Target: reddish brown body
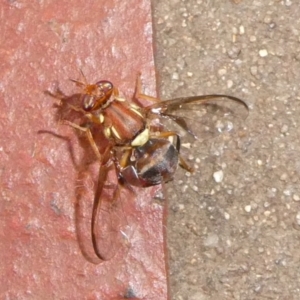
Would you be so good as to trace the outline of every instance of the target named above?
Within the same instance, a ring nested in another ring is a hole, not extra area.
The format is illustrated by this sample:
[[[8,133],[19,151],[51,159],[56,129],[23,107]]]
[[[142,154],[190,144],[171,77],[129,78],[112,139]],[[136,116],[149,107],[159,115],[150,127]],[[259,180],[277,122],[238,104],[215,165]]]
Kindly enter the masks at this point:
[[[140,133],[145,129],[146,124],[145,119],[143,115],[139,115],[129,107],[121,102],[115,101],[102,112],[105,118],[104,127],[109,127],[113,126],[118,133],[120,137],[113,135],[114,142],[118,145],[125,145],[129,143]]]
[[[161,124],[153,124],[153,120],[161,117],[169,119],[176,123],[191,135],[193,135],[184,118],[172,113],[185,105],[196,104],[208,104],[210,100],[226,98],[231,101],[240,104],[248,110],[246,103],[238,98],[225,95],[212,95],[196,96],[163,101],[144,95],[140,91],[140,81],[138,77],[137,89],[134,99],[145,98],[154,103],[146,107],[131,103],[119,95],[119,91],[114,87],[112,83],[106,80],[99,81],[94,84],[88,84],[73,80],[78,85],[83,88],[81,96],[81,106],[76,106],[64,102],[66,98],[61,93],[57,93],[51,96],[61,99],[61,103],[66,104],[70,109],[82,114],[83,120],[86,125],[82,126],[67,120],[63,122],[85,133],[100,164],[98,184],[95,194],[91,225],[91,233],[94,251],[98,258],[105,261],[115,254],[115,247],[110,246],[115,241],[108,235],[119,230],[117,225],[103,234],[101,230],[97,231],[97,222],[101,206],[114,206],[115,200],[120,194],[119,189],[125,186],[132,185],[140,187],[148,187],[172,180],[178,165],[189,171],[193,171],[180,155],[180,135],[175,131],[166,131]],[[112,167],[115,171],[119,180],[119,185],[114,193],[113,199],[107,200],[103,192],[108,173]],[[93,132],[101,130],[107,141],[107,146],[104,152],[99,150],[99,146],[95,141]],[[176,137],[176,143],[169,141],[168,137]],[[98,224],[104,228],[104,218]],[[108,211],[107,207],[102,211]]]

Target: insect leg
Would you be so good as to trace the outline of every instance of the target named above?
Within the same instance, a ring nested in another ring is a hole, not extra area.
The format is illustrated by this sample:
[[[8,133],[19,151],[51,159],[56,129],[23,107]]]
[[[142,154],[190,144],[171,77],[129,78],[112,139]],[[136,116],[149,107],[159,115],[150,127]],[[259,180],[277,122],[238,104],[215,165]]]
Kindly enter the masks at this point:
[[[94,252],[98,258],[104,261],[111,259],[117,252],[124,242],[124,237],[127,238],[127,235],[121,229],[124,222],[122,215],[112,215],[117,212],[123,211],[121,197],[122,191],[126,183],[118,182],[112,193],[108,195],[104,192],[107,184],[109,170],[114,170],[119,177],[119,171],[117,167],[117,159],[112,154],[114,145],[110,145],[106,149],[102,156],[103,156],[102,164],[100,164],[98,178],[98,182],[95,194],[92,212],[91,225],[91,235]]]
[[[179,163],[180,167],[181,167],[187,171],[191,173],[195,172],[194,171],[194,168],[188,165],[184,158],[180,155],[179,156]]]
[[[119,166],[118,169],[120,172],[120,170],[128,165],[128,162],[132,153],[132,149],[128,149],[130,150],[126,150],[123,154],[119,162]]]
[[[85,133],[92,148],[96,156],[100,162],[101,164],[102,160],[101,155],[93,137],[91,132],[89,128],[84,127],[80,126],[75,123],[71,122],[67,120],[62,120],[61,122],[64,124],[68,125],[72,127]]]
[[[56,86],[55,91],[56,92],[51,92],[47,90],[43,92],[45,93],[44,94],[49,96],[55,99],[58,106],[62,106],[63,101],[68,97]]]
[[[97,218],[101,204],[101,198],[104,186],[105,183],[107,178],[109,167],[106,165],[100,165],[99,172],[98,182],[93,205],[91,223],[91,234],[93,247],[94,251],[98,258],[102,260],[106,260],[104,256],[101,254],[101,250],[99,250],[97,242],[96,234],[95,229],[97,226]]]
[[[68,107],[77,112],[80,112],[84,114],[84,116],[94,123],[99,124],[101,124],[101,122],[99,118],[98,118],[94,115],[90,113],[88,113],[81,108],[79,107],[73,106],[75,105],[69,104],[67,102]]]
[[[161,102],[162,101],[158,98],[143,94],[142,89],[141,77],[141,73],[139,72],[137,76],[136,85],[134,96],[134,100],[135,99],[139,101],[141,99],[151,103],[151,104],[159,102]]]
[[[152,135],[155,137],[162,138],[174,137],[175,135],[177,139],[176,140],[176,149],[178,152],[179,154],[181,145],[180,141],[180,137],[177,132],[173,131],[165,131],[163,132],[156,132]]]

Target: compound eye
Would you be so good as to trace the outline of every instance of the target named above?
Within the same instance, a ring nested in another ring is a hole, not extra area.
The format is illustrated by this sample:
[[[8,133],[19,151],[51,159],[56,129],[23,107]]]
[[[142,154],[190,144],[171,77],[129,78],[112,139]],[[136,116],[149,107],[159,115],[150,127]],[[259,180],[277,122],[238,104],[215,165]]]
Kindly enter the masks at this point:
[[[114,90],[113,85],[110,81],[102,80],[92,85],[88,85],[86,88],[82,101],[83,110],[88,111],[96,110],[102,107],[110,98]]]
[[[86,94],[85,96],[84,94],[82,101],[83,109],[86,111],[91,111],[94,107],[96,103],[97,99],[98,98],[93,95],[90,95]]]
[[[112,93],[113,89],[113,85],[110,81],[102,80],[103,81],[98,81],[96,84],[97,87],[99,91],[100,91],[105,95],[110,95]]]

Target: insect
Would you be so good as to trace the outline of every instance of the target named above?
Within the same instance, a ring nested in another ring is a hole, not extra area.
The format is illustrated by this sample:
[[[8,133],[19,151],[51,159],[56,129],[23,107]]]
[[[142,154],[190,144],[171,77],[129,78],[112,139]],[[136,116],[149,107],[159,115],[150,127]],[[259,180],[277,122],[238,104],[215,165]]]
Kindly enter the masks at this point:
[[[70,111],[74,112],[80,116],[81,124],[69,120],[64,118],[62,122],[84,133],[87,138],[100,165],[98,183],[95,193],[91,222],[91,237],[94,251],[97,257],[102,260],[109,260],[118,249],[111,246],[114,242],[111,234],[112,230],[104,229],[106,223],[110,223],[101,216],[101,224],[97,224],[101,211],[109,211],[109,206],[113,206],[120,196],[120,189],[132,186],[143,187],[153,186],[172,180],[178,166],[189,171],[193,171],[180,154],[181,142],[181,135],[179,130],[167,130],[164,121],[173,123],[195,139],[195,135],[189,126],[187,120],[179,112],[186,107],[193,107],[210,105],[220,107],[214,101],[222,103],[224,99],[242,107],[248,112],[248,106],[244,101],[236,97],[218,94],[195,96],[180,98],[164,101],[142,94],[140,76],[138,76],[135,94],[131,102],[122,96],[117,88],[109,80],[101,80],[93,84],[89,84],[85,81],[71,80],[81,88],[81,92],[75,96],[67,97],[61,92],[47,93],[54,97],[60,99],[59,106],[65,106]],[[117,177],[118,183],[110,196],[110,201],[105,193],[105,188],[110,170],[114,170]],[[100,144],[95,138],[96,131],[104,134]],[[138,101],[142,99],[148,101],[150,105],[143,107]],[[103,227],[103,230],[97,230],[98,225]],[[75,97],[77,101],[72,101]]]

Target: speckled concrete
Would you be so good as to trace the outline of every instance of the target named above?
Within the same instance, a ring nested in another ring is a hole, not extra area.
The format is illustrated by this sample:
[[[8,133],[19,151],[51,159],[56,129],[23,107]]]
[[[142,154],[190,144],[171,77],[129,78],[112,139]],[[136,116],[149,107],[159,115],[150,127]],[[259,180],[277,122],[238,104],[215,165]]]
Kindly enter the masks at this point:
[[[300,193],[299,182],[300,164],[298,159],[300,147],[298,126],[300,111],[299,101],[300,61],[300,7],[298,1],[226,1],[196,0],[182,1],[174,0],[164,1],[154,0],[154,18],[156,26],[157,49],[156,58],[161,84],[160,92],[163,99],[207,93],[224,93],[237,96],[245,100],[250,108],[250,115],[240,124],[234,124],[233,132],[200,142],[192,147],[188,161],[197,167],[195,174],[191,175],[183,171],[177,173],[175,184],[169,184],[169,208],[168,237],[172,299],[208,300],[213,299],[300,299],[300,279],[299,275],[300,261]],[[222,171],[223,177],[216,183],[213,173]],[[196,123],[193,128],[198,131]]]

